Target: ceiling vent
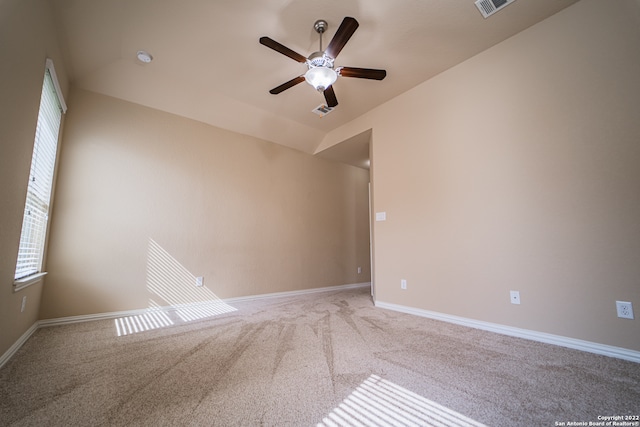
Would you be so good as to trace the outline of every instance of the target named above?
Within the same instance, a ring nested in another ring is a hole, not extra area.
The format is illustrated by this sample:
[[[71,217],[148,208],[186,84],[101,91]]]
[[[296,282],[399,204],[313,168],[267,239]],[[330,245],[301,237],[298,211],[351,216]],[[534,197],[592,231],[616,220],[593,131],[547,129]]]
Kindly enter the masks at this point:
[[[477,7],[482,14],[484,18],[487,18],[509,4],[516,0],[476,0],[475,3]]]
[[[330,113],[336,107],[329,107],[324,104],[319,105],[319,106],[312,110],[312,112],[322,117]]]

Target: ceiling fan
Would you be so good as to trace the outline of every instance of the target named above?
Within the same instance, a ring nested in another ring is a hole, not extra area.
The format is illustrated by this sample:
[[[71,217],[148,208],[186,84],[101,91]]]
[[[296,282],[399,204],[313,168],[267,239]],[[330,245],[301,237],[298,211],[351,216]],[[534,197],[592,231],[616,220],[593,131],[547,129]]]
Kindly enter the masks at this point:
[[[326,20],[319,20],[315,22],[314,29],[320,36],[320,50],[306,57],[292,50],[270,38],[265,36],[259,39],[260,43],[298,62],[306,64],[308,68],[305,74],[301,75],[270,90],[270,94],[278,94],[304,81],[308,83],[317,90],[323,93],[328,107],[332,108],[339,105],[332,85],[339,76],[381,80],[385,78],[386,70],[348,67],[340,67],[334,68],[334,61],[340,52],[359,26],[357,20],[351,17],[345,17],[334,36],[324,51],[322,47],[322,36],[328,26]]]

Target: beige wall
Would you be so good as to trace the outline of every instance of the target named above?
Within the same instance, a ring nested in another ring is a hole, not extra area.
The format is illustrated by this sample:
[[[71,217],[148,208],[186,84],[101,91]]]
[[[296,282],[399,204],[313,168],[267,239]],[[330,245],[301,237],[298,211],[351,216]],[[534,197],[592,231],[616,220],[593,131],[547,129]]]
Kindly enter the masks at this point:
[[[381,301],[640,350],[640,191],[640,102],[640,14],[637,0],[585,0],[423,84],[326,136],[322,149],[371,128],[374,211],[387,211],[388,221],[374,224],[377,299]],[[360,219],[366,203],[366,172],[320,160],[268,143],[92,93],[77,90],[71,99],[53,220],[53,230],[41,318],[146,307],[150,305],[244,295],[368,281],[365,220]],[[67,84],[46,0],[11,0],[0,2],[0,41],[0,68],[0,109],[0,355],[38,319],[40,285],[13,294],[12,283],[45,56],[53,57],[64,88]],[[632,301],[636,306],[636,320],[616,319],[614,300]],[[205,275],[206,289],[195,291],[184,280],[191,275]],[[508,291],[520,290],[523,305],[509,305]],[[23,295],[28,297],[26,312],[19,313]],[[400,291],[400,279],[408,279],[408,290]],[[362,275],[355,275],[357,265],[366,268]]]
[[[9,347],[34,324],[38,317],[38,309],[42,285],[35,285],[18,292],[13,292],[13,283],[30,165],[45,67],[45,58],[53,58],[58,77],[64,93],[67,85],[66,72],[61,59],[51,15],[49,2],[44,0],[3,0],[0,4],[0,301],[0,355],[4,354]],[[25,295],[27,299],[25,311],[20,312],[22,300]]]
[[[327,136],[324,146],[373,126],[373,155],[374,211],[387,211],[387,222],[374,222],[376,297],[380,301],[632,349],[640,350],[640,30],[640,10],[637,0],[585,0],[425,83]],[[636,320],[616,318],[615,300],[631,301],[635,304]],[[509,290],[520,290],[522,305],[510,305]],[[408,290],[400,290],[400,279],[408,280]]]
[[[41,318],[51,318],[194,302],[218,297],[225,298],[365,282],[369,281],[368,171],[320,159],[298,151],[113,98],[78,89],[71,92],[59,169],[49,251],[49,272],[43,294]],[[195,276],[204,276],[205,288],[195,288]],[[357,266],[363,267],[363,274],[357,274]]]

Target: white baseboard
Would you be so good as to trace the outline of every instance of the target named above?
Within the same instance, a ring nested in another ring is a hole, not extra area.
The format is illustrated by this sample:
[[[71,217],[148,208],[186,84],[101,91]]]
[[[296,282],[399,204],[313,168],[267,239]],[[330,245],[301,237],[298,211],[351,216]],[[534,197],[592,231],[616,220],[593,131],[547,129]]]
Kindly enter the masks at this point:
[[[364,283],[351,284],[327,287],[307,289],[305,290],[289,291],[272,293],[256,295],[244,297],[239,297],[226,299],[222,300],[227,303],[258,300],[270,298],[305,295],[322,292],[337,291],[360,288],[363,287],[371,286],[371,282],[362,282]]]
[[[38,322],[36,322],[0,357],[0,368],[4,366],[10,359],[35,332],[38,328]]]
[[[50,326],[65,325],[73,323],[90,322],[94,320],[115,319],[123,317],[136,316],[143,315],[149,312],[149,308],[133,310],[115,311],[105,313],[87,314],[78,316],[60,317],[53,319],[48,319],[40,320],[35,323],[0,357],[0,368],[11,359],[11,358],[38,329]],[[183,304],[159,307],[153,310],[166,311],[181,310],[193,308],[214,307],[220,306],[220,304],[229,304],[237,302],[259,300],[269,298],[285,297],[290,296],[310,294],[321,292],[339,291],[349,289],[354,289],[372,285],[368,282],[345,285],[335,286],[330,286],[322,288],[304,289],[299,291],[279,292],[241,297],[198,302],[189,304]]]
[[[635,362],[640,364],[640,352],[628,349],[550,334],[471,319],[384,302],[376,301],[375,306],[381,308],[419,316],[502,334],[565,347]],[[147,313],[149,309],[132,310],[84,315],[41,320],[34,323],[0,358],[0,369],[40,327],[44,327],[75,323],[140,315]],[[324,292],[345,290],[371,286],[370,282],[361,283],[294,291],[272,293],[187,304],[159,307],[158,310],[167,311],[221,304],[281,297],[294,296]]]
[[[628,349],[602,344],[556,335],[508,326],[466,318],[425,310],[424,310],[380,301],[376,301],[374,306],[382,308],[446,322],[497,333],[510,336],[546,343],[593,353],[640,363],[640,352]]]
[[[204,307],[221,305],[220,304],[229,304],[239,302],[281,297],[295,296],[323,292],[336,291],[359,288],[361,287],[370,286],[370,282],[360,283],[293,291],[280,292],[233,298],[212,300],[192,303],[158,307],[153,309],[155,310],[168,312],[177,310]],[[44,327],[98,320],[144,315],[149,312],[148,308],[144,309],[140,309],[92,314],[40,320],[37,325],[40,327]]]
[[[38,328],[107,319],[114,319],[126,317],[143,315],[149,312],[148,308],[146,309],[140,309],[64,317],[40,320],[35,323],[0,357],[0,368],[10,359],[31,336]],[[221,299],[185,304],[158,307],[153,310],[169,312],[170,311],[211,307],[216,307],[222,304],[227,304],[245,301],[310,294],[322,292],[337,291],[371,286],[370,282],[360,283],[292,291],[271,293],[258,295],[225,299]]]

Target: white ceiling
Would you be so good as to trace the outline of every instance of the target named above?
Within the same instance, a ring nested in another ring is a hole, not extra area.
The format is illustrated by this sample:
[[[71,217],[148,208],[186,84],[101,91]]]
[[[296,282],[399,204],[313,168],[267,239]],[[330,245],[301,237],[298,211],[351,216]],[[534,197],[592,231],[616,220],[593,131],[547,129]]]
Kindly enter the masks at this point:
[[[487,19],[483,18],[472,0],[101,0],[52,0],[67,68],[72,82],[78,87],[137,103],[285,145],[309,153],[314,153],[325,134],[428,79],[567,7],[578,0],[518,0]],[[381,81],[341,77],[333,86],[340,105],[328,115],[320,118],[310,111],[325,101],[323,96],[304,82],[278,95],[270,95],[269,90],[305,72],[305,66],[258,43],[259,38],[266,35],[306,57],[318,49],[318,36],[312,26],[317,19],[326,19],[330,25],[323,39],[326,47],[345,15],[357,18],[360,26],[338,57],[335,65],[387,69],[387,78]],[[155,56],[151,64],[142,64],[136,58],[136,52],[143,49]]]

